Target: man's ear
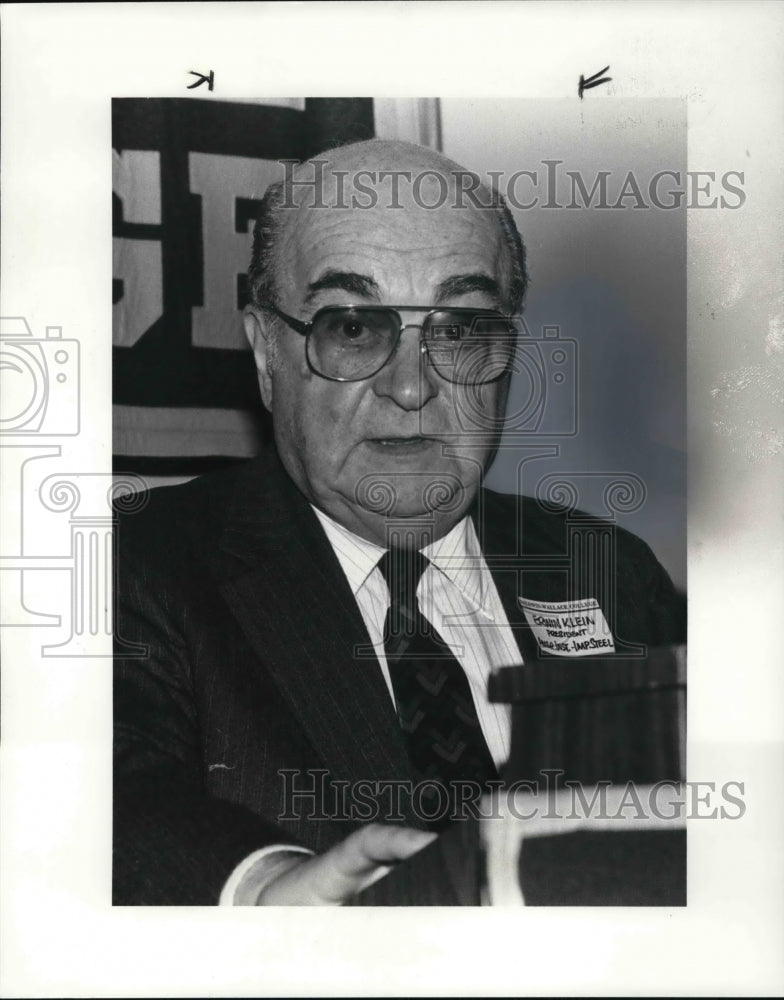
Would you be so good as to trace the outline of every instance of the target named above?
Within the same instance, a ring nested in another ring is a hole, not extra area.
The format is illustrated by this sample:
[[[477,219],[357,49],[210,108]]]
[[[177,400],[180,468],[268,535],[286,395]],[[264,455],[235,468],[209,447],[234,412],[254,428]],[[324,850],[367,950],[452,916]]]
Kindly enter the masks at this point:
[[[274,335],[270,327],[270,320],[264,313],[253,306],[249,305],[244,309],[243,319],[245,332],[254,356],[261,396],[265,407],[271,411],[273,391],[271,373],[273,350],[272,339]]]

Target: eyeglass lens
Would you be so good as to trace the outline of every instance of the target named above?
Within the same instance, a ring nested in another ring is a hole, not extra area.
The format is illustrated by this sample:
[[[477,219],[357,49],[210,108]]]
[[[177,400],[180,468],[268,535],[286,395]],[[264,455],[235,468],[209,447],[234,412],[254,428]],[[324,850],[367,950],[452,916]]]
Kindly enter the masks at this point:
[[[512,323],[503,317],[468,311],[438,310],[428,316],[423,326],[423,336],[429,360],[440,376],[454,383],[473,384],[493,381],[501,377],[509,370],[515,351],[515,331]],[[316,371],[329,378],[354,381],[372,376],[386,364],[396,347],[401,328],[400,315],[394,309],[327,307],[316,314],[308,343],[309,361]]]

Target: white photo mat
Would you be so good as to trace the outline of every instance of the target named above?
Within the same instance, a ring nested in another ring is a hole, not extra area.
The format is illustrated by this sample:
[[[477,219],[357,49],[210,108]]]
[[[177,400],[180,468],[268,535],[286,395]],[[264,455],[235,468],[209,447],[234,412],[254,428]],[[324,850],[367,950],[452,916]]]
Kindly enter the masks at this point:
[[[46,461],[53,475],[78,478],[85,517],[111,467],[111,227],[110,98],[189,95],[190,71],[215,72],[215,98],[237,100],[278,95],[578,99],[577,81],[609,64],[612,83],[586,93],[584,103],[636,98],[687,98],[690,170],[744,170],[746,202],[738,211],[695,210],[688,215],[688,287],[690,486],[689,535],[689,779],[745,782],[746,813],[734,823],[699,819],[689,823],[689,906],[681,910],[372,910],[125,909],[111,907],[111,672],[109,659],[92,649],[66,657],[42,654],[48,626],[3,629],[2,770],[2,993],[9,996],[510,995],[778,995],[784,985],[781,951],[784,805],[781,798],[784,673],[782,669],[782,431],[775,389],[784,349],[781,264],[784,71],[782,5],[758,3],[651,5],[645,3],[138,4],[5,5],[2,10],[2,317],[24,317],[39,341],[52,326],[77,343],[81,365],[79,433],[53,438],[30,462]],[[26,608],[61,607],[68,596],[70,531],[58,525],[34,541],[54,568],[31,574],[20,594],[21,561],[2,574],[5,600]],[[4,472],[1,557],[22,559],[27,533],[36,532],[22,490],[17,439],[0,449]],[[61,509],[73,500],[54,490],[49,500]]]

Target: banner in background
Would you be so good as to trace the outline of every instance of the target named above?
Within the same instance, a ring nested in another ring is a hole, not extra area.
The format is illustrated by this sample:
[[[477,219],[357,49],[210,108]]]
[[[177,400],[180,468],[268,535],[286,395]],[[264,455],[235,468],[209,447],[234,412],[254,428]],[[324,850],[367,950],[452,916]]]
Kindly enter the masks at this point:
[[[252,232],[259,203],[268,185],[284,175],[280,159],[304,159],[330,146],[375,136],[373,99],[276,99],[260,102],[165,99],[114,99],[113,104],[113,367],[115,472],[138,472],[150,479],[191,476],[255,453],[270,431],[259,397],[255,369],[241,328]]]

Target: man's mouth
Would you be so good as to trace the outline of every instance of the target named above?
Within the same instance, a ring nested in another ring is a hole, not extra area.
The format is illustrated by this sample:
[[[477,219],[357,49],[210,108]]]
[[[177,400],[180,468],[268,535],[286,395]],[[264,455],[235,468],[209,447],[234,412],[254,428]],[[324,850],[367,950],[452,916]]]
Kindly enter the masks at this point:
[[[406,436],[382,437],[368,439],[371,444],[383,449],[396,450],[415,450],[428,446],[433,442],[433,438],[425,437],[418,435]]]

